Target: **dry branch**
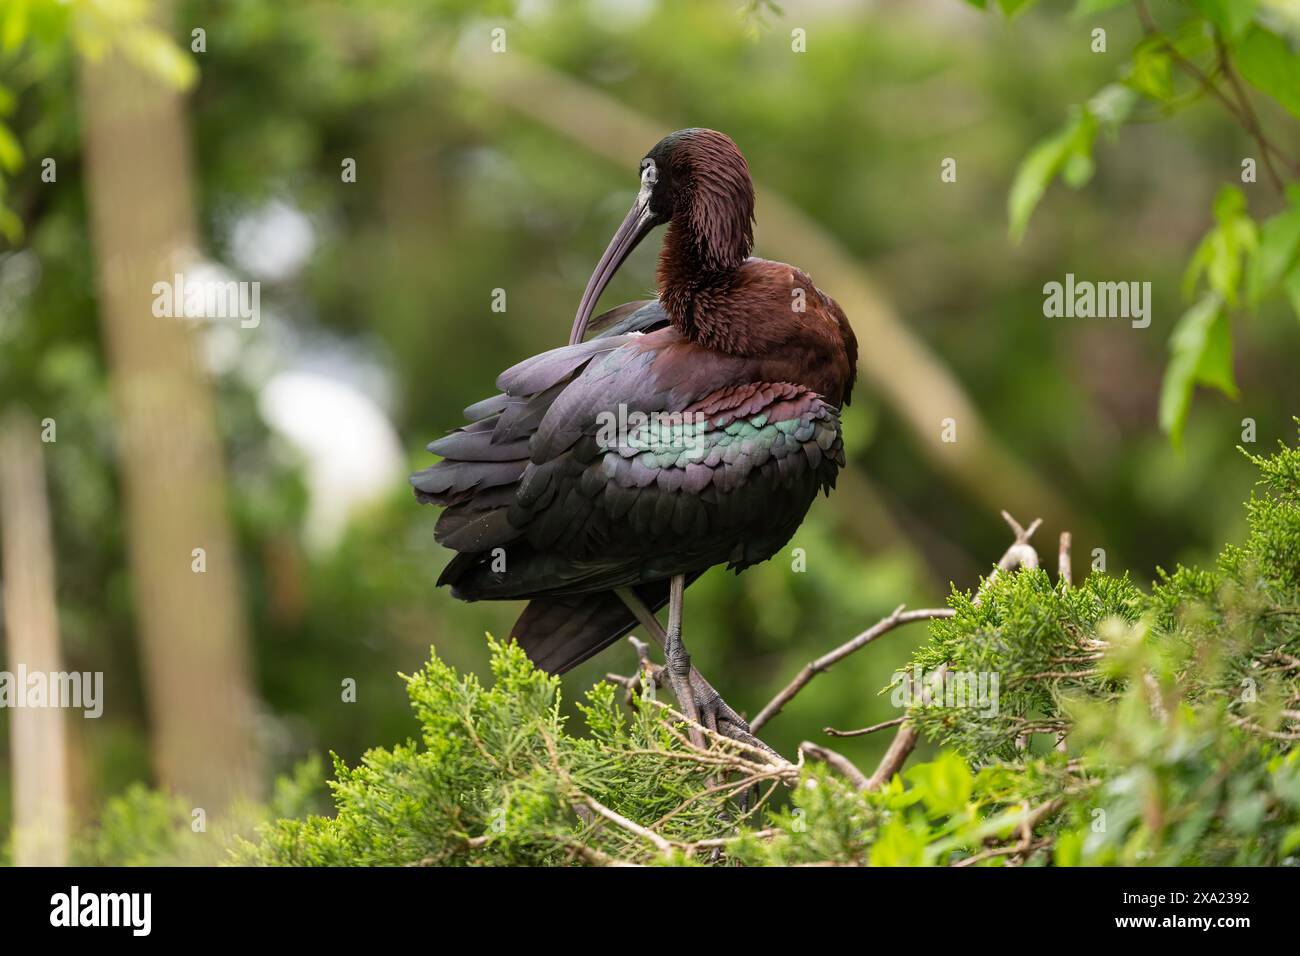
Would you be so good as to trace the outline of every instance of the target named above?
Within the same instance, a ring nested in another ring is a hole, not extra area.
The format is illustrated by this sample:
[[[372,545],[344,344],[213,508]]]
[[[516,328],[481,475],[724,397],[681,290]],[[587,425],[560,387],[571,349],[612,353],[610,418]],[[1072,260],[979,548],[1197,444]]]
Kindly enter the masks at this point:
[[[911,723],[905,722],[899,728],[885,755],[868,782],[867,789],[872,790],[878,789],[899,772],[916,745],[918,733]]]
[[[1051,840],[1034,840],[1033,829],[1045,819],[1053,814],[1063,806],[1064,800],[1056,799],[1047,802],[1028,812],[1020,823],[1020,840],[1012,845],[990,848],[958,861],[952,865],[956,868],[968,867],[988,859],[1003,856],[1023,855],[1051,844]]]
[[[891,614],[849,641],[806,665],[795,678],[772,699],[751,722],[751,732],[756,733],[758,729],[771,719],[819,673],[828,669],[840,660],[896,627],[914,621],[951,617],[956,612],[945,608],[933,608],[904,611],[905,605],[899,605]]]
[[[844,731],[829,727],[824,727],[823,732],[830,736],[841,737],[851,737],[868,735],[877,731],[891,727],[897,726],[905,721],[907,717],[899,717],[863,728],[854,730]]]
[[[870,781],[857,767],[842,754],[805,740],[799,747],[800,753],[827,764],[849,779],[858,790],[866,790],[870,788]]]

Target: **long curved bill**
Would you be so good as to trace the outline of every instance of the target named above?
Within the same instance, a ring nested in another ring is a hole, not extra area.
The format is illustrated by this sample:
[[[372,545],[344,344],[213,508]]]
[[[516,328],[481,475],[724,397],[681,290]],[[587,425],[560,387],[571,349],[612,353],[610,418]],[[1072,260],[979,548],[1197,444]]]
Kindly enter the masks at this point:
[[[622,264],[639,243],[656,226],[655,217],[649,206],[650,189],[643,185],[634,204],[608,245],[589,280],[581,300],[570,335],[569,344],[573,345],[582,341],[589,321],[602,292]]]

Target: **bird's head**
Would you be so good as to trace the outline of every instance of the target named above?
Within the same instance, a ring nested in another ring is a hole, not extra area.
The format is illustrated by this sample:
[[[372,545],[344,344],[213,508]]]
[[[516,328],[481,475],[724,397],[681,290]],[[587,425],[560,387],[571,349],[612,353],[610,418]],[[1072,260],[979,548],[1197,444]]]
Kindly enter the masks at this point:
[[[746,161],[737,146],[727,135],[710,129],[694,128],[674,132],[655,145],[640,162],[640,188],[632,208],[612,238],[587,284],[572,328],[570,345],[581,341],[601,293],[634,248],[655,227],[669,222],[679,232],[695,268],[703,272],[718,272],[736,268],[748,257],[753,243],[754,192]]]

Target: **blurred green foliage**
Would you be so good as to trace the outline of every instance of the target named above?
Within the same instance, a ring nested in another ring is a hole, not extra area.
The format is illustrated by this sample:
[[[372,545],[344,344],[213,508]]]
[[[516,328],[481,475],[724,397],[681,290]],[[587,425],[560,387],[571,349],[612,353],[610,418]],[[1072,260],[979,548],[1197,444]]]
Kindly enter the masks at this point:
[[[1195,385],[1205,385],[1237,399],[1229,312],[1236,307],[1247,269],[1252,269],[1249,302],[1254,310],[1271,297],[1285,297],[1300,319],[1300,158],[1278,145],[1277,126],[1291,127],[1286,136],[1294,140],[1294,119],[1300,118],[1300,10],[1285,0],[1196,0],[1170,5],[1175,20],[1161,28],[1144,0],[1134,0],[1145,34],[1121,69],[1122,82],[1108,85],[1082,106],[1074,107],[1064,129],[1038,144],[1020,164],[1009,197],[1010,231],[1015,242],[1023,239],[1030,215],[1058,174],[1071,188],[1083,188],[1094,174],[1093,150],[1099,129],[1116,139],[1121,126],[1132,118],[1141,96],[1165,118],[1200,102],[1222,105],[1254,140],[1256,149],[1242,161],[1241,182],[1253,184],[1265,174],[1284,198],[1284,210],[1269,219],[1262,246],[1242,192],[1229,186],[1221,189],[1213,205],[1215,224],[1192,255],[1184,282],[1184,297],[1191,298],[1203,273],[1209,286],[1174,327],[1169,340],[1172,354],[1161,389],[1159,420],[1176,446],[1181,443]],[[1278,106],[1263,124],[1238,74]],[[1120,5],[1120,0],[1078,0],[1075,21]],[[1092,50],[1107,53],[1106,29],[1092,29]],[[1037,0],[1001,4],[1003,12],[1013,16],[1033,5]]]

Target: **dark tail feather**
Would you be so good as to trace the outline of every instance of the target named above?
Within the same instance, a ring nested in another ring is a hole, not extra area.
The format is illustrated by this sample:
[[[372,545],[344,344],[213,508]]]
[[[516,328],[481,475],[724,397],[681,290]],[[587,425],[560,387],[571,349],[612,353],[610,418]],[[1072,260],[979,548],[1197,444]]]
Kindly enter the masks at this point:
[[[535,664],[548,673],[561,674],[591,657],[637,627],[636,618],[615,592],[607,591],[550,598],[540,598],[531,600],[513,628],[512,634]],[[661,608],[668,600],[668,581],[639,585],[636,592],[652,611]]]

